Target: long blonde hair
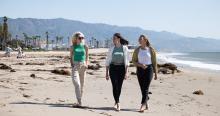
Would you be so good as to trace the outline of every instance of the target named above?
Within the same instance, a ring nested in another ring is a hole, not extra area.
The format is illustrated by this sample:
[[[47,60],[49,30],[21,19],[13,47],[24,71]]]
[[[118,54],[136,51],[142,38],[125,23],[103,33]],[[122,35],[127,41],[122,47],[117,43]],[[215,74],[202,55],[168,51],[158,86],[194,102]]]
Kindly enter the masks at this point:
[[[72,44],[73,46],[77,45],[77,38],[81,35],[85,36],[82,34],[84,33],[79,32],[75,32],[72,37]],[[85,43],[84,38],[82,42],[84,45]]]

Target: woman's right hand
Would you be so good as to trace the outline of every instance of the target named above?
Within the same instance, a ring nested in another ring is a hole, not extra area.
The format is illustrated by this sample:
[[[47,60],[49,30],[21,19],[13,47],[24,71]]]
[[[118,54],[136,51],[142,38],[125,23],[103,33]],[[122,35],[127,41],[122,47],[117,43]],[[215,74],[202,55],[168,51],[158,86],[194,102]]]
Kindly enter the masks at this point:
[[[106,75],[106,79],[108,82],[109,78],[109,75],[107,73]]]
[[[142,64],[141,63],[141,68],[146,69],[148,67],[146,65]]]

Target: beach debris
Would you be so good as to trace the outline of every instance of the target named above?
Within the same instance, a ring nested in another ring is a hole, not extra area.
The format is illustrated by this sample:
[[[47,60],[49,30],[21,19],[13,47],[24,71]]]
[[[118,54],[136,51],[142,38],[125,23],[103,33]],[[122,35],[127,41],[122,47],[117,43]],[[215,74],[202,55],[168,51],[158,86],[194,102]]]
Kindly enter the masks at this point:
[[[172,104],[166,104],[170,107],[172,107],[174,105]]]
[[[13,64],[16,65],[23,65],[23,63],[15,63],[17,64]]]
[[[29,89],[24,88],[20,87],[22,88],[17,88],[22,91],[27,90]]]
[[[10,72],[16,72],[15,69],[11,69]]]
[[[157,65],[159,69],[158,68],[158,73],[169,74],[174,74],[176,70],[177,74],[178,73],[182,71],[178,70],[176,65],[172,63],[166,63],[164,64],[159,64]]]
[[[0,102],[0,107],[5,107],[6,105],[7,104],[1,103]]]
[[[57,101],[61,102],[65,102],[65,100],[58,99],[60,100]]]
[[[112,115],[105,112],[101,112],[100,114],[107,116],[112,116]]]
[[[101,57],[98,59],[103,60],[101,59],[106,59],[106,57]]]
[[[31,74],[30,77],[35,78],[36,78],[36,75],[35,74]]]
[[[100,63],[98,61],[94,60],[89,62],[92,63],[97,63],[95,64]]]
[[[95,70],[99,70],[102,66],[99,64],[95,64],[97,65],[88,65],[88,69]]]
[[[49,100],[52,98],[48,98],[48,97],[44,99],[44,101]]]
[[[45,63],[26,63],[26,65],[45,65]]]
[[[28,98],[32,97],[30,96],[32,95],[23,94],[23,97]]]
[[[4,85],[0,85],[0,88],[12,89]]]
[[[95,75],[94,74],[93,72],[87,72],[87,74],[91,75]]]
[[[170,70],[166,68],[159,68],[158,73],[167,74],[171,74],[172,73],[171,70]]]
[[[36,69],[32,70],[29,71],[50,71],[52,70],[40,69]]]
[[[71,74],[69,70],[63,69],[54,69],[56,70],[52,70],[51,73],[63,75],[67,75],[70,76]]]
[[[131,75],[136,75],[136,72],[131,72]]]
[[[193,94],[200,95],[204,95],[203,91],[201,90],[197,90],[193,92]]]
[[[0,69],[7,70],[11,70],[12,68],[11,67],[6,65],[6,64],[1,63],[0,66],[1,64]]]
[[[24,82],[20,82],[20,84],[29,84],[25,82]]]
[[[93,57],[89,57],[89,59],[95,59]]]

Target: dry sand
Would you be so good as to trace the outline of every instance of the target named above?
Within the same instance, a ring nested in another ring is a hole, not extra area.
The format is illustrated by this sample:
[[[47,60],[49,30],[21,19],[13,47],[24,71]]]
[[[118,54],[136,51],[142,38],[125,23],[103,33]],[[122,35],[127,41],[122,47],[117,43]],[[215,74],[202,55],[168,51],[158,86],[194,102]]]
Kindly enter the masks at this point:
[[[140,106],[141,95],[138,83],[135,75],[130,75],[128,79],[124,81],[120,99],[121,103],[121,111],[119,112],[114,111],[112,107],[114,104],[111,85],[110,81],[105,81],[105,69],[104,67],[99,70],[88,70],[83,98],[83,102],[84,108],[74,108],[70,107],[76,102],[74,91],[74,87],[72,83],[71,76],[53,74],[49,71],[57,68],[70,70],[70,66],[68,58],[69,52],[52,52],[26,52],[27,57],[24,59],[16,59],[16,51],[10,58],[0,57],[0,63],[3,63],[12,67],[17,72],[10,72],[10,70],[4,70],[0,69],[0,116],[58,116],[62,115],[67,116],[88,115],[95,116],[111,116],[109,115],[118,116],[124,116],[122,115],[131,116],[139,115],[158,116],[220,116],[220,104],[219,100],[220,96],[220,72],[216,72],[196,69],[188,68],[180,68],[183,72],[172,75],[168,75],[158,74],[158,80],[153,80],[150,89],[150,93],[149,110],[142,113],[137,112]],[[104,66],[104,59],[99,59],[105,55],[106,49],[91,49],[89,53],[93,54],[91,61],[95,60],[99,61],[102,66]],[[202,90],[205,95],[196,95],[192,93],[196,90]],[[43,63],[46,65],[24,65],[27,63]],[[129,68],[129,72],[135,72],[135,67]],[[30,77],[31,74],[35,74],[36,77]],[[0,52],[0,56],[2,56],[4,52]],[[37,71],[38,68],[42,71]]]

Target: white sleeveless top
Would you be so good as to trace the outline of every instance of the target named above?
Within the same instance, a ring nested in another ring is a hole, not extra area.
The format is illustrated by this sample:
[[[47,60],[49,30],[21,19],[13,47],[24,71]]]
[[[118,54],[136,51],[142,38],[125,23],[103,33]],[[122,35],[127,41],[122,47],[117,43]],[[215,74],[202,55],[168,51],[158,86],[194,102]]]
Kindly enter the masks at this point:
[[[145,50],[144,50],[140,48],[139,50],[138,57],[138,62],[141,64],[149,65],[152,64],[151,57],[150,48],[148,47],[147,46]]]

